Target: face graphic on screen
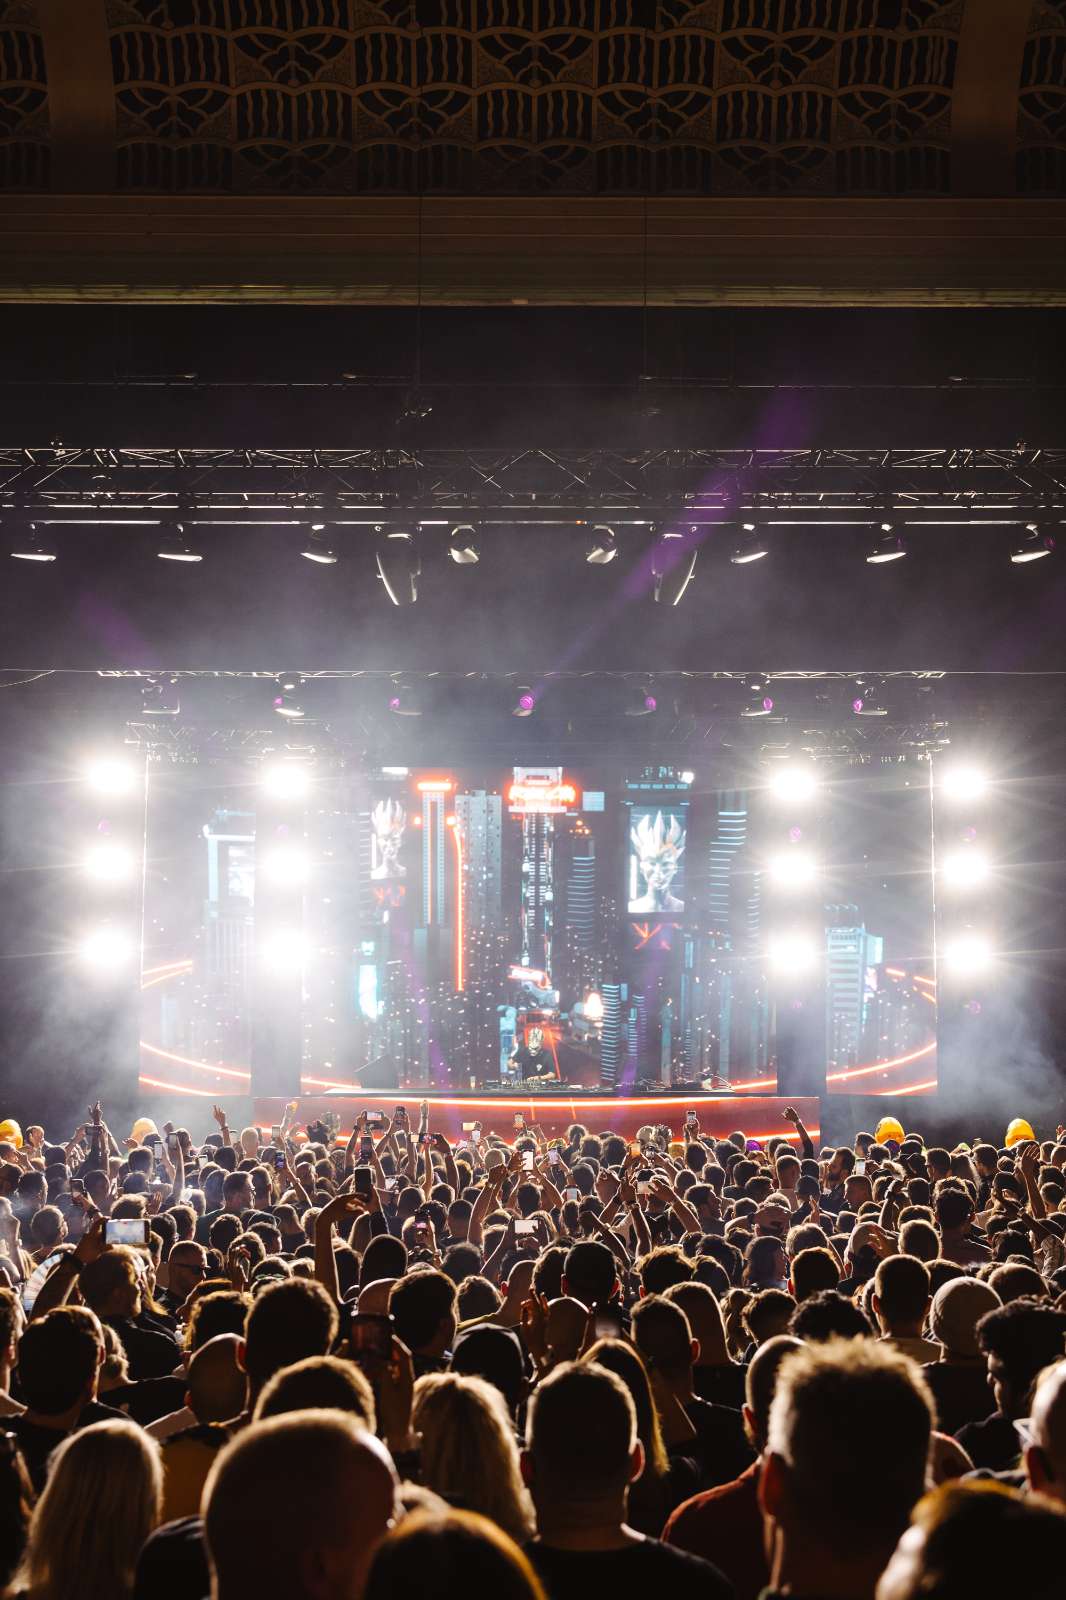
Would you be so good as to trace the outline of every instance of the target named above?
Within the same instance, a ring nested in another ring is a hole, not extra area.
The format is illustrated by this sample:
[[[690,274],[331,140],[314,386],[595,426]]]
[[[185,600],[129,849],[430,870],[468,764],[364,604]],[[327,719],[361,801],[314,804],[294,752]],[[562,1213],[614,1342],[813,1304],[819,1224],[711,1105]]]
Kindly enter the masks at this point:
[[[638,883],[643,883],[646,892],[629,901],[629,913],[678,913],[684,911],[684,901],[672,893],[671,886],[678,873],[685,846],[685,830],[676,814],[669,813],[665,819],[661,812],[644,814],[630,832],[633,854],[636,862]]]
[[[390,799],[377,803],[371,814],[375,863],[370,874],[372,880],[379,881],[406,877],[406,868],[399,859],[404,837],[406,822],[405,808],[398,802]]]

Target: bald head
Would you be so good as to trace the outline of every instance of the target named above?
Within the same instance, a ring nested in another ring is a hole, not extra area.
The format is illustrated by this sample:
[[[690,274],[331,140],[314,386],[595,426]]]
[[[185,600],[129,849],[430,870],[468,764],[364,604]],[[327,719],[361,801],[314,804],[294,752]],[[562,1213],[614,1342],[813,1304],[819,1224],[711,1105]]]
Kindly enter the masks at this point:
[[[244,1409],[246,1396],[246,1377],[237,1359],[241,1341],[237,1334],[220,1334],[206,1342],[193,1354],[188,1367],[188,1386],[189,1404],[200,1422],[223,1422],[235,1417]]]
[[[550,1301],[545,1334],[546,1342],[555,1363],[575,1360],[581,1348],[588,1325],[588,1310],[580,1301],[568,1296],[562,1296]]]
[[[360,1290],[358,1297],[357,1308],[359,1315],[388,1315],[390,1292],[397,1281],[394,1277],[376,1280]]]
[[[1025,1452],[1025,1466],[1031,1488],[1066,1505],[1066,1360],[1045,1369],[1038,1380],[1033,1396],[1030,1412],[1031,1441]]]
[[[254,1592],[282,1593],[291,1600],[359,1600],[373,1549],[393,1519],[397,1484],[391,1459],[385,1447],[351,1416],[337,1410],[285,1415],[257,1423],[240,1433],[218,1456],[205,1486],[202,1504],[205,1537],[213,1576],[213,1600],[240,1600]]]

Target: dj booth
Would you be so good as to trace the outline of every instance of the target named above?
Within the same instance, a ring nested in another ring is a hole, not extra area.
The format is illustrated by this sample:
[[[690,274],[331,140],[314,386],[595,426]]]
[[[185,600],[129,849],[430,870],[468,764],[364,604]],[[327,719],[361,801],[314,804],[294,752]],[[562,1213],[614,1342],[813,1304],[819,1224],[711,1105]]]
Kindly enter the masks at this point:
[[[420,1102],[427,1101],[430,1132],[443,1132],[453,1142],[463,1138],[465,1124],[480,1122],[485,1135],[495,1132],[508,1141],[516,1137],[516,1115],[527,1125],[537,1124],[547,1137],[561,1136],[572,1123],[582,1123],[593,1133],[615,1132],[632,1139],[642,1126],[666,1124],[676,1138],[682,1138],[686,1113],[695,1110],[702,1133],[724,1138],[740,1130],[748,1137],[762,1141],[777,1135],[799,1142],[793,1125],[783,1116],[787,1105],[795,1108],[813,1140],[819,1136],[819,1100],[813,1097],[788,1100],[782,1097],[698,1091],[655,1093],[621,1096],[594,1091],[559,1088],[550,1091],[485,1093],[477,1091],[446,1093],[413,1089],[401,1094],[394,1088],[378,1091],[369,1088],[359,1094],[343,1091],[299,1098],[296,1123],[303,1125],[330,1112],[340,1116],[343,1132],[349,1133],[361,1111],[379,1110],[392,1118],[398,1105],[405,1105],[412,1128],[417,1127]],[[258,1126],[268,1126],[281,1120],[283,1099],[256,1099],[253,1112]]]

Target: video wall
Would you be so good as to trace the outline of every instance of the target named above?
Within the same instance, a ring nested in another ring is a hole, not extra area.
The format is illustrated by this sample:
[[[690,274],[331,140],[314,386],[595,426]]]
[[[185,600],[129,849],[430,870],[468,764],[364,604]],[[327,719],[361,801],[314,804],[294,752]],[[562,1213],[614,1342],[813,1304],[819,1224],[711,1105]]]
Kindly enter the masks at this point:
[[[256,1013],[283,994],[298,1016],[297,1047],[309,1082],[382,1088],[565,1085],[614,1088],[687,1083],[774,1092],[783,1016],[804,1005],[835,1092],[874,1092],[935,1082],[936,1005],[931,963],[932,905],[928,792],[860,777],[822,786],[815,804],[793,810],[763,782],[741,790],[711,787],[681,767],[514,766],[448,772],[391,767],[325,774],[284,762],[277,770],[208,775],[176,769],[153,779],[149,800],[144,1036],[149,1055],[159,1062],[224,1063],[240,1082],[253,1057]]]

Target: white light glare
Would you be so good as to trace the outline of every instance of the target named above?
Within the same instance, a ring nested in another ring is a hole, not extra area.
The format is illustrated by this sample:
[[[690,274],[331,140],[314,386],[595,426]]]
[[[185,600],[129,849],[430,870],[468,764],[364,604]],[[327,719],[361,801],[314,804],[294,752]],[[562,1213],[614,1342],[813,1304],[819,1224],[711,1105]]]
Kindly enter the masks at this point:
[[[790,803],[805,802],[812,798],[817,788],[817,778],[811,769],[801,766],[786,766],[771,775],[769,786],[775,797],[784,802]]]
[[[133,854],[121,846],[110,842],[95,844],[86,854],[83,865],[86,876],[99,884],[126,882],[132,874],[134,863]]]
[[[987,937],[977,933],[965,933],[957,936],[946,945],[944,951],[944,965],[952,974],[962,977],[972,977],[982,974],[990,967],[993,957],[992,945]]]
[[[772,881],[778,886],[785,889],[797,889],[808,885],[814,880],[816,868],[813,857],[805,851],[790,848],[769,861],[769,871]]]
[[[960,766],[947,769],[939,780],[939,785],[945,796],[953,801],[964,802],[980,799],[988,788],[988,780],[985,774],[975,767]]]
[[[139,775],[132,763],[116,758],[100,758],[91,762],[85,772],[85,778],[90,787],[98,793],[109,795],[119,795],[129,793],[137,784]]]
[[[307,938],[299,928],[275,929],[265,935],[259,945],[259,958],[265,970],[280,976],[298,973],[302,970],[307,954]]]
[[[602,997],[598,992],[592,991],[585,999],[585,1016],[591,1022],[596,1023],[603,1021],[604,1011],[604,1005]]]
[[[128,964],[132,959],[136,948],[133,939],[119,928],[104,926],[91,931],[82,938],[78,945],[78,956],[84,964],[100,974],[111,972]]]
[[[817,965],[820,953],[818,944],[811,935],[799,932],[781,934],[771,938],[768,948],[768,956],[771,969],[782,975],[798,976],[808,973]]]
[[[300,763],[281,763],[264,767],[259,780],[268,794],[280,799],[302,799],[309,793],[311,782],[311,775],[307,766]]]
[[[941,872],[944,882],[953,889],[964,891],[981,884],[987,879],[989,871],[988,860],[981,851],[968,847],[956,851],[946,856],[942,865]]]
[[[278,845],[265,855],[262,868],[264,876],[271,884],[284,888],[303,887],[309,875],[309,861],[306,853],[301,847],[293,845]]]

